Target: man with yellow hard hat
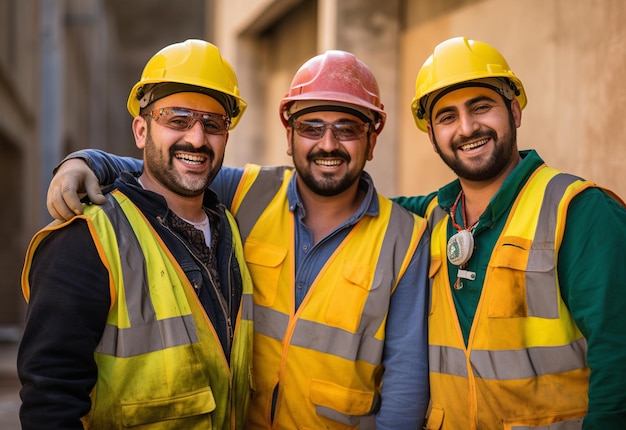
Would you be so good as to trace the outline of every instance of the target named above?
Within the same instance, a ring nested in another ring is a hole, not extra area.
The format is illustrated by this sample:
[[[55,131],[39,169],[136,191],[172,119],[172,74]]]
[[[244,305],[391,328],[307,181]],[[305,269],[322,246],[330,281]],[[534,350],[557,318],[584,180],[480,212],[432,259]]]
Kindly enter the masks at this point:
[[[626,392],[623,387],[626,370],[626,308],[624,255],[621,250],[626,242],[626,211],[619,197],[593,183],[548,167],[534,150],[518,150],[516,135],[527,99],[521,80],[513,73],[501,53],[484,42],[458,37],[440,43],[418,73],[411,111],[418,128],[427,133],[435,151],[459,178],[429,196],[396,199],[407,208],[428,217],[431,227],[431,306],[429,314],[429,351],[431,406],[426,428],[458,430],[509,429],[626,429]]]
[[[243,257],[243,247],[235,220],[207,187],[221,168],[229,131],[236,125],[247,105],[239,94],[236,75],[215,46],[202,40],[190,40],[165,47],[149,60],[139,81],[130,92],[128,104],[136,146],[143,150],[143,168],[135,176],[123,172],[105,193],[103,205],[84,205],[83,214],[61,224],[52,224],[35,235],[28,249],[21,283],[28,306],[25,328],[18,355],[18,372],[22,384],[20,418],[23,429],[141,428],[162,429],[243,429],[251,390],[250,379],[252,356],[252,282]]]

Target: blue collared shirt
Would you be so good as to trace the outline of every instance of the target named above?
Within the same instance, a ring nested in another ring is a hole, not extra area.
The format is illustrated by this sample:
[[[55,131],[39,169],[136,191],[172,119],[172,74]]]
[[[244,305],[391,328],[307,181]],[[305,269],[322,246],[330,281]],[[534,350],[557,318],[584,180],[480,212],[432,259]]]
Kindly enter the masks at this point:
[[[376,418],[377,430],[421,429],[429,399],[427,336],[429,247],[430,243],[429,233],[425,232],[404,275],[400,280],[391,298],[386,328],[383,362],[385,369],[381,394],[381,406]],[[296,307],[301,304],[309,289],[324,265],[359,220],[366,216],[379,216],[379,202],[372,178],[364,171],[361,176],[359,185],[365,192],[365,197],[355,214],[316,243],[314,243],[312,233],[304,222],[306,212],[297,188],[296,174],[291,178],[287,191],[290,211],[294,213],[295,237],[295,287]],[[216,191],[221,201],[229,207],[243,173],[243,169],[223,167],[211,185],[211,189]]]

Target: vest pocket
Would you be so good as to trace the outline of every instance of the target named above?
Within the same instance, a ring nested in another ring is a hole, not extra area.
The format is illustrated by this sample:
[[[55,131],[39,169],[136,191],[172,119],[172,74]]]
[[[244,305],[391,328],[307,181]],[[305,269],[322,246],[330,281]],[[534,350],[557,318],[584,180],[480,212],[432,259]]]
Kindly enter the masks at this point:
[[[348,426],[357,426],[362,417],[373,413],[372,408],[374,404],[374,392],[357,390],[344,387],[330,382],[317,379],[312,379],[309,385],[309,399],[316,407],[317,414],[324,417]]]
[[[278,282],[282,270],[279,266],[283,264],[287,255],[287,249],[281,248],[264,243],[252,237],[247,237],[244,247],[244,255],[247,265],[255,286],[254,291],[254,303],[264,306],[272,306],[275,301],[278,286]]]
[[[488,306],[488,318],[513,318],[533,316],[545,318],[558,318],[557,289],[555,275],[554,251],[550,248],[543,249],[533,244],[531,240],[517,237],[508,236],[504,238],[500,247],[495,251],[489,266],[486,282],[496,284],[497,288],[491,288]]]
[[[209,414],[216,409],[216,404],[210,387],[187,394],[169,398],[155,399],[137,402],[127,403],[123,403],[121,407],[122,413],[122,422],[124,426],[129,427],[142,425],[164,421],[171,421],[172,426],[162,428],[179,428],[188,419],[197,421],[200,417],[207,425],[207,429],[211,427],[211,418]],[[205,414],[205,418],[200,416]]]
[[[341,276],[336,279],[330,299],[329,298],[325,317],[325,321],[330,325],[344,329],[354,333],[358,330],[362,317],[363,309],[371,290],[378,288],[380,284],[374,284],[374,271],[369,265],[357,264],[346,262],[341,271]]]
[[[489,266],[486,282],[497,282],[497,288],[491,289],[488,305],[488,318],[509,318],[524,317],[528,315],[526,299],[526,291],[525,272],[528,260],[531,241],[516,237],[506,237],[503,244],[496,249]]]

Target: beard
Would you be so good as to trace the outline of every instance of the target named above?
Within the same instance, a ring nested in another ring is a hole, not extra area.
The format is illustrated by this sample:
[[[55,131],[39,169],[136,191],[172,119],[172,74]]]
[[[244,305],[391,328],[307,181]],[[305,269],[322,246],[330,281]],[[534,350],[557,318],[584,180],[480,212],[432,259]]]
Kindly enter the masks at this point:
[[[469,163],[459,158],[460,150],[454,149],[451,155],[445,154],[441,149],[439,144],[433,134],[433,142],[440,157],[449,168],[460,178],[473,181],[485,181],[496,177],[507,168],[510,163],[514,153],[516,153],[516,129],[513,116],[509,115],[509,128],[499,139],[496,132],[491,129],[477,131],[468,137],[459,139],[451,143],[451,148],[458,148],[466,142],[472,141],[483,138],[490,138],[494,143],[494,149],[490,155],[485,159],[481,159],[481,163]]]
[[[152,138],[150,130],[148,130],[145,147],[145,164],[144,169],[147,169],[154,178],[166,188],[179,195],[187,197],[194,197],[204,193],[221,168],[224,159],[216,160],[214,151],[208,146],[197,148],[189,144],[180,142],[173,145],[167,151],[161,150]],[[173,162],[176,151],[183,151],[189,153],[203,154],[208,156],[208,162],[212,164],[212,167],[207,175],[182,175],[176,169]]]
[[[309,153],[306,157],[306,163],[299,163],[294,149],[292,160],[297,173],[304,185],[316,194],[327,197],[335,196],[340,194],[349,189],[359,179],[364,166],[361,166],[357,169],[349,169],[344,176],[338,177],[333,173],[322,173],[321,177],[316,177],[308,166],[316,159],[330,158],[335,159],[342,159],[348,166],[352,160],[350,155],[346,152],[337,150],[329,152],[320,151]],[[295,148],[295,143],[292,136],[292,147]],[[369,151],[369,139],[366,150]]]

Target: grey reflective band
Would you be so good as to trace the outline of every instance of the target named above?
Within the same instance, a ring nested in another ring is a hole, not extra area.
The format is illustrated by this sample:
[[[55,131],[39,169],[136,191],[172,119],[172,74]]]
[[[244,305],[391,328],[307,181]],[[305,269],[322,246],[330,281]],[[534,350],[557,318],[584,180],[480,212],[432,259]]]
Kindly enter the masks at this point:
[[[254,306],[253,299],[253,295],[244,293],[241,299],[241,320],[253,321],[253,312]]]
[[[198,342],[197,333],[192,315],[188,315],[158,320],[152,303],[148,284],[145,258],[134,231],[118,202],[113,196],[107,195],[106,203],[101,206],[108,217],[115,232],[120,258],[126,303],[131,326],[127,328],[120,328],[107,324],[96,352],[119,357],[129,357],[176,346]]]
[[[316,413],[319,415],[348,426],[353,427],[357,425],[359,430],[376,430],[375,422],[375,418],[374,414],[359,416],[347,415],[328,407],[316,405]]]
[[[107,196],[106,202],[102,207],[110,221],[115,232],[120,256],[124,286],[133,288],[125,288],[124,292],[127,304],[129,318],[131,325],[142,324],[156,320],[155,310],[150,300],[144,300],[144,296],[149,296],[149,287],[147,281],[147,273],[146,264],[143,252],[132,227],[116,199],[112,196]]]
[[[569,344],[561,346],[546,346],[515,350],[500,350],[496,351],[478,350],[471,351],[471,363],[474,374],[477,378],[488,380],[515,380],[565,372],[586,368],[585,354],[588,345],[583,337]],[[429,345],[429,362],[430,372],[447,374],[466,378],[468,377],[465,353],[461,349],[436,345]]]
[[[575,418],[564,421],[553,423],[543,426],[533,426],[515,425],[511,426],[511,430],[581,430],[582,428],[583,418]]]
[[[96,347],[96,352],[108,355],[125,358],[173,347],[190,344],[199,342],[198,341],[192,314],[183,316],[154,321],[145,325],[132,326],[128,328],[119,328],[112,325],[106,325],[100,344]]]
[[[239,224],[240,235],[244,243],[263,212],[272,200],[284,182],[284,172],[287,170],[292,170],[292,168],[286,166],[281,168],[273,167],[261,167],[257,177],[249,190],[244,197],[236,213],[233,213]]]
[[[370,336],[363,337],[363,333],[351,333],[345,330],[300,318],[291,338],[291,345],[312,349],[352,361],[361,360],[376,365],[380,363],[383,346],[383,341]],[[254,331],[280,341],[284,338],[289,322],[289,316],[271,308],[255,305],[254,311],[256,317]]]
[[[559,303],[557,291],[555,238],[558,208],[568,186],[581,179],[572,175],[560,173],[554,176],[547,185],[541,206],[536,229],[528,259],[526,274],[526,297],[529,316],[555,319],[559,317],[558,305]]]

